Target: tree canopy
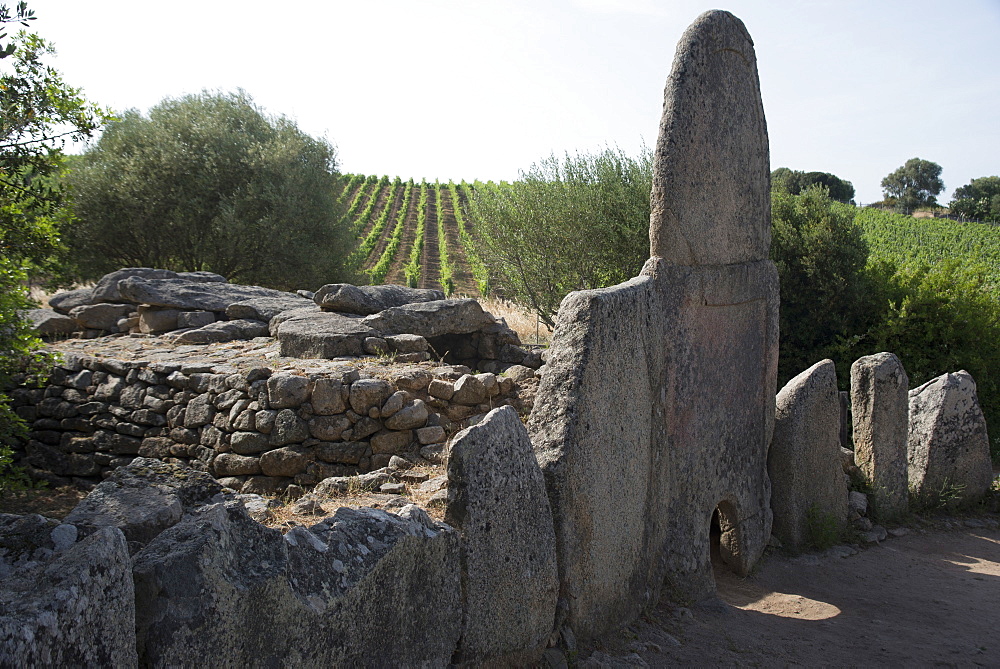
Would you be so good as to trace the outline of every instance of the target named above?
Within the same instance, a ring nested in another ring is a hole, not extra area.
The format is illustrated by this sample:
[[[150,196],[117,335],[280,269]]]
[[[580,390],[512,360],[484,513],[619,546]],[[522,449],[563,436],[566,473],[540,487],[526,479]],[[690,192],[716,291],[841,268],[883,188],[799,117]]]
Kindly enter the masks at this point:
[[[855,195],[853,184],[830,173],[820,172],[808,172],[796,171],[785,167],[781,167],[771,172],[772,188],[780,190],[792,195],[797,195],[802,193],[812,186],[817,184],[825,186],[828,190],[831,198],[837,201],[845,203],[852,203]]]
[[[334,148],[329,142],[306,135],[290,119],[265,115],[244,91],[233,93],[208,92],[163,100],[144,115],[133,109],[111,124],[70,175],[75,212],[79,220],[67,236],[82,277],[93,278],[123,266],[147,266],[185,271],[210,270],[237,281],[288,289],[309,288],[346,278],[344,263],[353,245],[337,199],[342,187]]]
[[[942,170],[941,166],[933,162],[916,158],[908,159],[905,164],[885,177],[881,183],[886,198],[895,203],[896,208],[899,212],[908,214],[920,207],[936,205],[936,197],[944,188],[944,184],[940,177]]]
[[[966,218],[985,221],[1000,222],[1000,176],[989,176],[973,179],[970,183],[955,190],[953,199],[949,205],[951,212]]]

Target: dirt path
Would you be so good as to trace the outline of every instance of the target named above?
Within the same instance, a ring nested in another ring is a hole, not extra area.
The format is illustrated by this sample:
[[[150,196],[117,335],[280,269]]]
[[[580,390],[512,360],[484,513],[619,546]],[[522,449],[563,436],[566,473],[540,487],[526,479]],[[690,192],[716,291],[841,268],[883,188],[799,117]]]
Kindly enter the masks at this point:
[[[909,534],[856,553],[841,546],[825,553],[795,557],[770,555],[753,575],[743,580],[722,568],[716,570],[719,598],[685,608],[663,604],[648,618],[621,633],[602,640],[603,652],[620,659],[636,652],[648,666],[1000,666],[1000,529],[963,527],[956,529],[911,530]]]
[[[402,201],[405,191],[405,183],[399,193],[399,203],[386,226],[376,245],[362,266],[366,270],[370,269],[377,264],[389,242],[396,225],[399,210],[402,205]],[[415,185],[409,199],[406,203],[407,211],[405,216],[408,221],[411,217],[415,220],[416,203],[414,196],[418,191]]]
[[[393,189],[393,185],[391,182],[387,185],[381,187],[375,195],[376,199],[372,214],[359,235],[360,239],[366,237],[373,228],[380,215],[387,205],[387,201],[390,193]],[[397,198],[398,193],[392,195]]]
[[[438,187],[429,187],[423,247],[421,255],[421,263],[420,278],[418,284],[418,288],[442,290],[440,279],[440,263],[438,229],[440,222],[439,194],[442,190]]]
[[[460,239],[455,214],[455,204],[452,200],[451,191],[447,187],[439,190],[440,195],[439,208],[439,225],[445,226],[447,248],[453,272],[454,291],[456,295],[479,297],[479,290],[470,270],[465,251]]]

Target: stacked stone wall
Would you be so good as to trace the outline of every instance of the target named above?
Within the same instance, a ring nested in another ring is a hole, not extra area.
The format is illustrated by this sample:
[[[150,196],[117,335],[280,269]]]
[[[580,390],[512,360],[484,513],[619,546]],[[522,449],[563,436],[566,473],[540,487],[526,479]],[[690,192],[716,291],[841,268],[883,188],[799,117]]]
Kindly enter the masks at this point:
[[[473,374],[462,366],[404,366],[377,378],[348,364],[331,364],[323,372],[293,373],[258,367],[240,370],[196,363],[120,360],[66,354],[44,388],[18,388],[12,392],[15,410],[32,428],[19,456],[31,475],[54,484],[96,483],[139,456],[185,465],[211,474],[235,490],[264,494],[299,493],[328,477],[354,475],[384,467],[393,455],[417,456],[433,461],[442,458],[447,437],[495,407],[516,401],[515,380],[490,373]]]

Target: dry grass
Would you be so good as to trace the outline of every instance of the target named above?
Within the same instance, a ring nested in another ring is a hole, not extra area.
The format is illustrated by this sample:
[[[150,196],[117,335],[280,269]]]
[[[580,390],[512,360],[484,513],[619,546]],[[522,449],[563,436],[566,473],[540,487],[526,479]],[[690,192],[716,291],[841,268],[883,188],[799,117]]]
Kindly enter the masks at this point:
[[[38,514],[46,517],[62,520],[88,494],[80,489],[72,487],[60,487],[53,489],[45,488],[33,489],[15,492],[7,492],[0,494],[0,513],[5,513],[22,515],[27,514]]]
[[[480,302],[485,310],[499,318],[503,318],[509,327],[517,332],[523,344],[527,346],[537,345],[548,346],[551,340],[552,332],[535,314],[512,302],[498,298],[492,297],[490,298],[480,298]]]
[[[274,517],[265,524],[285,532],[297,525],[309,526],[334,513],[339,507],[358,508],[364,507],[397,510],[402,506],[394,505],[386,506],[398,496],[382,494],[377,490],[352,489],[344,493],[320,497],[318,500],[323,510],[323,514],[306,514],[296,513],[293,509],[295,501],[277,497],[278,504],[270,509]],[[444,521],[444,505],[428,503],[434,493],[420,490],[421,482],[404,482],[405,490],[401,496],[408,502],[422,507],[434,520]],[[400,474],[426,474],[428,480],[446,474],[446,465],[421,465]]]

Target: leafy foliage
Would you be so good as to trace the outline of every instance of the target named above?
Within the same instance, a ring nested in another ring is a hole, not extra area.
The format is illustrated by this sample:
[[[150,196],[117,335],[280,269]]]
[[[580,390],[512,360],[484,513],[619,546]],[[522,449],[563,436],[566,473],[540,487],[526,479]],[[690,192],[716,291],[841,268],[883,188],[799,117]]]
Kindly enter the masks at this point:
[[[337,205],[343,184],[336,171],[336,151],[326,140],[309,137],[287,118],[266,116],[245,92],[227,94],[206,92],[163,100],[145,116],[132,109],[108,127],[96,145],[86,152],[81,166],[71,174],[75,208],[80,221],[67,235],[82,277],[93,278],[123,266],[148,266],[179,270],[211,270],[237,281],[290,289],[323,285],[349,273],[345,263],[353,246],[350,231]]]
[[[30,273],[54,267],[54,259],[61,249],[59,230],[70,218],[63,207],[59,183],[55,178],[63,163],[61,149],[67,141],[88,138],[107,118],[107,113],[83,100],[79,90],[67,85],[56,70],[44,63],[53,53],[52,47],[38,36],[21,32],[6,44],[0,44],[0,223],[0,489],[10,486],[18,477],[7,470],[11,462],[11,444],[26,431],[23,423],[13,410],[7,392],[15,382],[41,383],[51,366],[52,358],[41,349],[41,343],[32,333],[23,312],[32,306],[25,287]],[[33,21],[33,14],[22,1],[13,15],[6,5],[0,5],[0,23]]]
[[[504,297],[529,306],[550,328],[563,296],[574,290],[597,288],[627,280],[637,274],[648,256],[649,195],[652,177],[651,153],[647,151],[637,160],[609,148],[597,154],[578,154],[560,159],[553,155],[535,164],[514,183],[479,185],[474,192],[475,211],[485,264]]]
[[[1000,176],[989,176],[974,179],[968,184],[957,189],[949,206],[952,213],[967,218],[984,221],[1000,222]]]
[[[842,379],[849,369],[853,345],[858,335],[867,332],[878,312],[878,291],[866,270],[868,250],[861,228],[854,223],[855,207],[833,202],[824,186],[812,186],[801,195],[790,195],[779,190],[772,192],[772,238],[770,256],[778,268],[781,292],[780,324],[779,385],[821,359],[834,358]]]
[[[831,173],[794,171],[781,166],[771,173],[772,188],[793,195],[798,195],[815,185],[820,185],[827,188],[832,199],[845,203],[853,203],[855,192],[853,185],[850,181],[843,180]]]
[[[933,162],[916,158],[912,158],[899,168],[885,177],[881,183],[886,199],[895,203],[897,210],[902,213],[911,213],[919,207],[936,205],[936,197],[944,188],[944,184],[940,177],[942,170],[941,166]]]
[[[421,267],[420,263],[423,249],[428,205],[428,197],[430,186],[425,181],[420,186],[420,196],[417,213],[417,219],[414,242],[411,248],[408,262],[404,268],[404,274],[408,286],[412,288],[418,287],[420,279]]]

